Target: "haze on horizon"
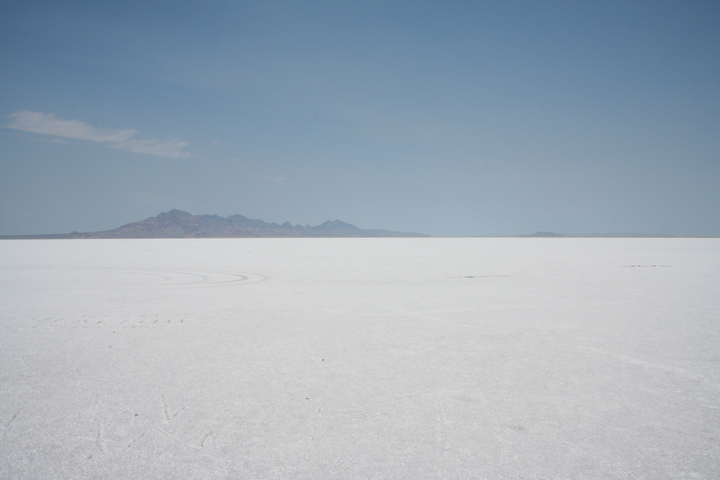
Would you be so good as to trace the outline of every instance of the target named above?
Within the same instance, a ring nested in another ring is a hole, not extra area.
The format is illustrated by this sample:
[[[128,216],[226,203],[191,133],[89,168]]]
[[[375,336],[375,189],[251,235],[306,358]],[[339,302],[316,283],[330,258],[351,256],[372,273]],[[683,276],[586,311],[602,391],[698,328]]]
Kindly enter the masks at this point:
[[[241,215],[270,222],[315,225],[336,218],[364,228],[412,231],[433,235],[514,235],[545,231],[569,234],[618,233],[719,236],[720,228],[720,3],[711,1],[565,2],[218,2],[161,1],[91,2],[5,1],[0,10],[0,236],[106,230],[176,208],[196,214]]]

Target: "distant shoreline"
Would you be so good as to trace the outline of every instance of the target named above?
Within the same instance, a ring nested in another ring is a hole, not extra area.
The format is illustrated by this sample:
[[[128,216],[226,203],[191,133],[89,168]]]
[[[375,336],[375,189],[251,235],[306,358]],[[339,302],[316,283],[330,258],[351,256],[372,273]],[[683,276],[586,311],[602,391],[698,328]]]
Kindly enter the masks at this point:
[[[432,236],[428,235],[418,236],[298,236],[217,236],[191,237],[122,237],[106,238],[67,234],[39,234],[37,235],[10,235],[0,236],[0,240],[162,240],[174,239],[178,240],[209,239],[326,239],[331,238],[344,239],[357,238],[374,239],[392,238],[401,239],[431,239],[454,238],[462,239],[483,238],[493,238],[540,239],[544,240],[553,239],[643,239],[647,238],[662,239],[675,239],[698,238],[716,239],[720,236],[686,236],[680,235],[676,236],[666,235],[562,235],[550,237],[527,235],[476,235],[458,236],[450,235]]]

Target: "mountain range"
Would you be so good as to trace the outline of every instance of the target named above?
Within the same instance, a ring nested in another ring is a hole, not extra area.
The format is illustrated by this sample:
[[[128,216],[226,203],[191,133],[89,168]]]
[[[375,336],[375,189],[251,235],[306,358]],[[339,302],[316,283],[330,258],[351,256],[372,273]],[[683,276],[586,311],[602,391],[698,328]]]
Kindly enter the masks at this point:
[[[363,229],[339,220],[328,221],[316,226],[291,225],[288,221],[282,224],[270,223],[256,219],[249,219],[241,215],[233,215],[226,217],[215,215],[194,215],[184,211],[174,209],[140,221],[130,223],[108,231],[61,234],[8,236],[2,238],[78,238],[101,239],[126,238],[223,238],[246,237],[423,237],[427,235],[410,232],[399,232],[376,229]]]

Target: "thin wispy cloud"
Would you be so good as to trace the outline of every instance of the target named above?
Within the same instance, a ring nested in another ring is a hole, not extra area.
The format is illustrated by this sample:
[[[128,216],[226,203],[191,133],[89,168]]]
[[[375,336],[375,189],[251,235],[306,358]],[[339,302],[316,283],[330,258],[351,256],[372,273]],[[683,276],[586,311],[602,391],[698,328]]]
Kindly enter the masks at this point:
[[[281,183],[287,180],[287,176],[267,176],[263,177],[263,179],[268,182],[277,183]]]
[[[168,139],[164,140],[152,139],[142,139],[136,138],[139,131],[132,129],[108,129],[95,127],[84,122],[76,120],[62,119],[51,113],[36,112],[24,110],[20,110],[7,115],[12,121],[4,127],[17,130],[62,138],[87,141],[104,144],[110,147],[136,153],[171,158],[187,158],[193,155],[183,150],[189,143],[179,139]]]

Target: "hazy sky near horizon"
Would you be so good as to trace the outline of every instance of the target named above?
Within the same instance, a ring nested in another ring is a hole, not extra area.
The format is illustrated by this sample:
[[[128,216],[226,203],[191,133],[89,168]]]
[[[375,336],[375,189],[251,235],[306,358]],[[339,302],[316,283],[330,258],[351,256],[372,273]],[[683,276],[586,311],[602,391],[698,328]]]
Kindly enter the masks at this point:
[[[625,233],[684,235],[720,235],[720,2],[710,1],[569,2],[565,1],[428,2],[422,1],[294,2],[176,1],[1,1],[0,5],[0,235],[105,230],[176,208],[196,214],[241,215],[273,222],[314,225],[337,218],[362,227],[422,232],[433,235],[507,235],[549,231],[568,234]]]

